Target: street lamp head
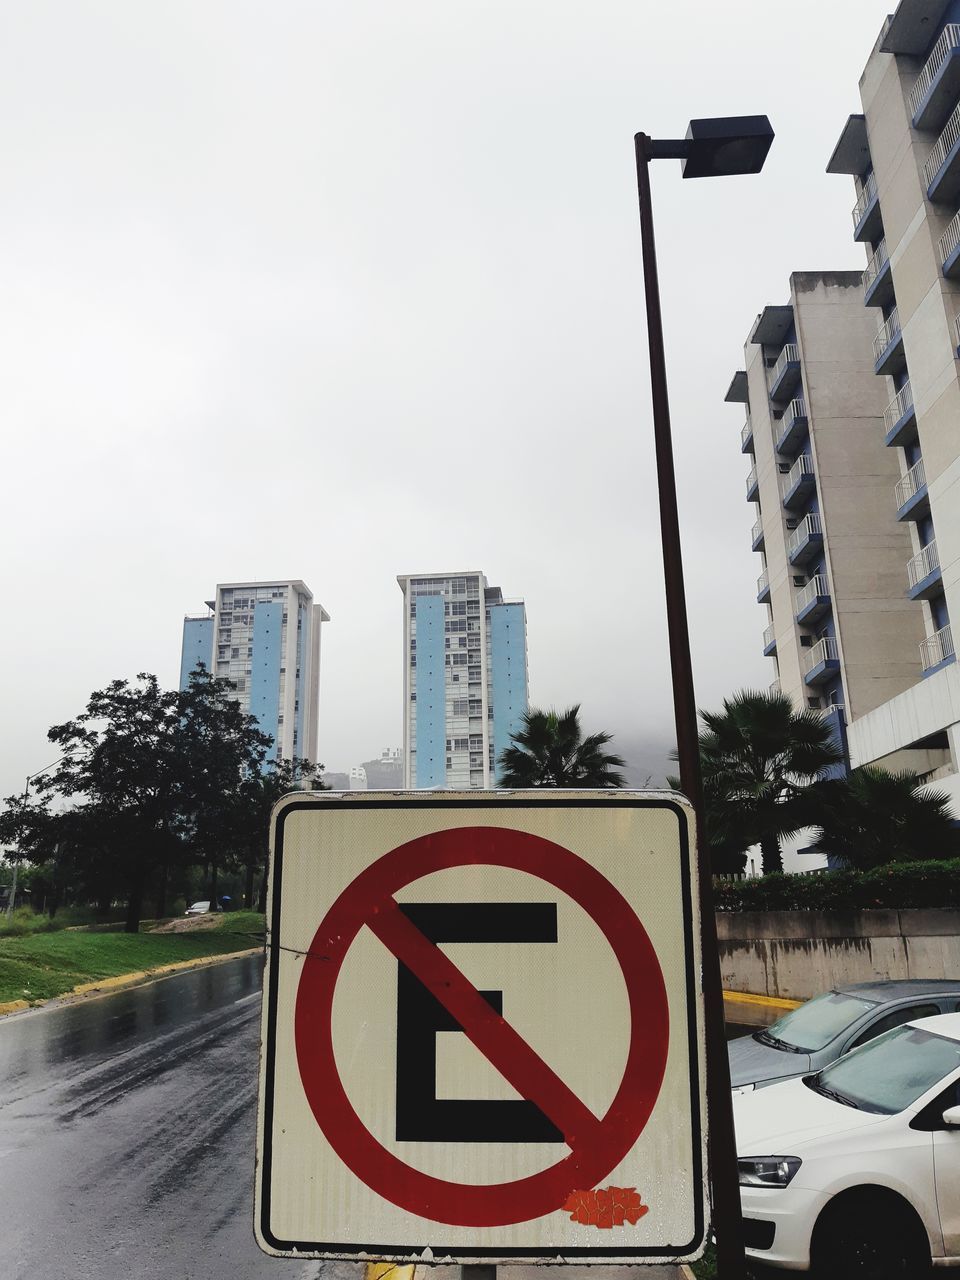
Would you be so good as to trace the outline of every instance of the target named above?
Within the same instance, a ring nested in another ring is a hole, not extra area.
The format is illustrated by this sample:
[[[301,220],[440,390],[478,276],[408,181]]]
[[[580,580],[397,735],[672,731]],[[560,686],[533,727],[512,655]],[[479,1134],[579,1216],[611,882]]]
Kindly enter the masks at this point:
[[[766,115],[700,119],[690,121],[686,136],[686,155],[683,161],[682,177],[689,178],[757,173],[761,170],[774,137],[774,132]]]

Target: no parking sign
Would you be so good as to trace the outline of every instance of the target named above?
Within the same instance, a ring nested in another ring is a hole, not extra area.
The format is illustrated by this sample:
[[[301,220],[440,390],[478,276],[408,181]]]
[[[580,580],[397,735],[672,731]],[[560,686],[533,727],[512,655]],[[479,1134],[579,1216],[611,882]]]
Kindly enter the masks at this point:
[[[256,1233],[261,1247],[274,1254],[397,1260],[635,1262],[686,1259],[701,1250],[705,1218],[702,1030],[700,1026],[698,927],[693,882],[693,818],[688,806],[673,794],[542,791],[537,792],[300,794],[281,801],[274,815],[260,1091]]]

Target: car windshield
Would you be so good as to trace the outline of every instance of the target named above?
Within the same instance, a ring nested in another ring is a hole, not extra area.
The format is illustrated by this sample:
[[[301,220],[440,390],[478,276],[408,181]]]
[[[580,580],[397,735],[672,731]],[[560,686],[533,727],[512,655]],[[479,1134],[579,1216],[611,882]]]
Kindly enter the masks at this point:
[[[822,1049],[871,1008],[875,1007],[877,1002],[837,992],[830,992],[809,1001],[784,1016],[764,1031],[754,1037],[764,1043],[777,1043],[793,1051],[813,1052]]]
[[[960,1042],[906,1024],[888,1032],[840,1059],[813,1076],[805,1077],[804,1082],[808,1087],[858,1109],[885,1114],[898,1114],[960,1066]]]

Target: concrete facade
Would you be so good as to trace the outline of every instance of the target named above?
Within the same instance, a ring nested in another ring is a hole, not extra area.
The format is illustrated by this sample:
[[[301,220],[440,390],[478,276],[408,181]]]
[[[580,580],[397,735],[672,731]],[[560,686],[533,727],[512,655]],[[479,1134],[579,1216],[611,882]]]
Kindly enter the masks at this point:
[[[871,318],[864,307],[860,273],[793,273],[787,305],[766,307],[752,328],[745,346],[745,369],[736,375],[726,399],[744,404],[747,416],[741,443],[752,464],[745,494],[758,511],[752,539],[763,566],[756,597],[768,610],[762,648],[774,660],[774,684],[800,708],[818,709],[828,717],[842,746],[845,722],[868,713],[918,681],[921,671],[917,646],[923,634],[921,618],[902,590],[903,567],[912,550],[909,533],[897,520],[889,498],[900,475],[896,459],[882,446],[884,393],[874,372]]]
[[[957,354],[960,337],[960,11],[960,0],[904,0],[885,22],[859,83],[863,114],[849,117],[828,165],[829,172],[849,174],[854,180],[853,234],[866,249],[865,299],[878,324],[873,344],[874,363],[887,400],[882,439],[897,463],[899,484],[888,502],[909,534],[910,549],[899,586],[919,620],[918,676],[879,704],[856,712],[847,728],[851,763],[912,768],[949,793],[960,815],[960,687],[950,621],[960,613],[960,385]]]
[[[954,911],[908,909],[847,912],[772,911],[768,912],[719,912],[717,922],[723,988],[784,999],[807,1000],[839,984],[887,979],[960,979],[960,913]]]
[[[403,593],[404,706],[403,784],[404,788],[488,788],[496,784],[498,754],[509,741],[528,705],[528,680],[525,606],[522,601],[505,601],[499,587],[490,587],[480,571],[423,575],[400,575],[397,580]]]

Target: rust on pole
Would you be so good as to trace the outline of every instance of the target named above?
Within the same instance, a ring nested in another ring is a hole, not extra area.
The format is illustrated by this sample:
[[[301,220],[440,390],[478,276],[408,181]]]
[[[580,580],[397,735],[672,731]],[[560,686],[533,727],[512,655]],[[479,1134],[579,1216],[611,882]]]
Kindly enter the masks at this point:
[[[745,1280],[746,1273],[729,1066],[726,1047],[722,989],[714,907],[710,852],[706,837],[696,709],[685,594],[653,218],[650,195],[649,160],[657,154],[651,138],[641,132],[635,136],[636,161],[655,444],[670,659],[681,787],[695,809],[698,851],[698,893],[700,909],[707,1062],[708,1148],[713,1226],[716,1233],[719,1280]]]

